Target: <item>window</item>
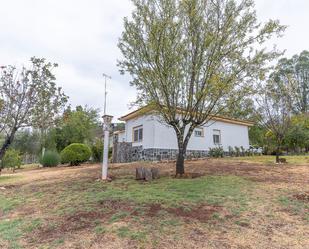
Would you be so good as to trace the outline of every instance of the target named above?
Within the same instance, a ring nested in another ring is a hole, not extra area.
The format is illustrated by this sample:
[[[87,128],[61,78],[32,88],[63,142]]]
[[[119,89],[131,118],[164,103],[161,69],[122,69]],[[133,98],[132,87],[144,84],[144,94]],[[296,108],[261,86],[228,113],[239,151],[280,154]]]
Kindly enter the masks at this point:
[[[221,131],[219,130],[213,130],[213,141],[215,145],[217,145],[221,144]]]
[[[141,142],[143,139],[143,127],[141,126],[137,126],[139,127],[134,127],[133,130],[133,142]]]
[[[203,137],[204,136],[204,132],[203,128],[196,128],[194,131],[195,137]]]

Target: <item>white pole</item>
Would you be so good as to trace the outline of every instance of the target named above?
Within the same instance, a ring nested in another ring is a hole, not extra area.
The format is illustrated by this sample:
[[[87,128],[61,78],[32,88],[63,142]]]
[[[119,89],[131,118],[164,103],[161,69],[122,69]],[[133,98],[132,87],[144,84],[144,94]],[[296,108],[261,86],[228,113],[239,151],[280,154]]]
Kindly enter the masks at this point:
[[[103,157],[102,174],[102,178],[103,180],[107,180],[108,163],[108,159],[109,139],[109,129],[105,129],[104,132],[104,144]]]
[[[105,84],[104,89],[105,87],[104,98],[104,108],[103,125],[104,139],[103,144],[104,142],[103,154],[102,173],[102,180],[107,180],[108,178],[108,159],[109,141],[109,132],[110,124],[112,120],[112,116],[110,116],[106,115],[106,103],[107,95],[106,86],[107,78],[110,79],[112,78],[104,73],[103,76],[105,79]]]

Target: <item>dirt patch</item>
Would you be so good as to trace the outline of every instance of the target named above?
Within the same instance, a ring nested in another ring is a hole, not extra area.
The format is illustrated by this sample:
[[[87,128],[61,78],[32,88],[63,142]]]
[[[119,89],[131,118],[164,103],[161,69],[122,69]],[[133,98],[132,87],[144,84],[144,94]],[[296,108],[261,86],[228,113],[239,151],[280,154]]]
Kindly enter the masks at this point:
[[[95,208],[96,211],[80,211],[73,214],[55,218],[50,219],[45,225],[35,232],[29,237],[29,242],[37,244],[48,243],[58,238],[68,234],[74,234],[81,232],[90,231],[96,226],[96,222],[104,223],[109,221],[112,216],[118,212],[126,212],[130,213],[130,216],[138,216],[140,215],[137,211],[133,203],[119,200],[100,200]]]
[[[96,220],[106,220],[110,217],[111,213],[99,212],[93,211],[88,212],[77,212],[72,215],[66,216],[61,219],[57,218],[58,219],[50,219],[47,224],[43,225],[40,229],[35,231],[29,238],[29,241],[36,244],[40,243],[44,243],[53,241],[58,238],[60,238],[67,234],[76,233],[80,231],[88,230],[94,228],[96,224],[95,223]]]
[[[309,192],[304,192],[306,193],[301,193],[295,194],[291,197],[293,197],[293,199],[304,202],[308,202],[309,204]]]
[[[17,187],[17,185],[3,185],[5,186],[0,186],[1,187],[0,190],[6,190],[13,189]]]
[[[118,200],[100,200],[99,203],[100,208],[102,208],[106,210],[110,210],[113,212],[111,212],[112,214],[120,211],[130,213],[130,215],[134,216],[138,216],[139,214],[139,213],[136,209],[136,204],[129,202]]]
[[[62,231],[70,231],[77,229],[79,229],[79,226],[87,225],[85,226],[87,227],[92,224],[91,223],[97,219],[102,219],[110,217],[110,214],[113,212],[100,212],[92,211],[90,212],[78,212],[65,218],[65,223],[63,228]],[[74,225],[70,227],[68,224],[72,224]],[[77,227],[73,226],[76,225],[77,224],[78,225]]]
[[[181,217],[186,219],[186,221],[193,220],[197,220],[201,222],[205,223],[210,221],[214,213],[218,213],[223,211],[223,208],[219,206],[216,206],[204,204],[194,207],[188,207],[166,208],[160,205],[162,204],[152,204],[147,207],[149,208],[148,209],[147,216],[152,217],[158,216],[160,211],[164,211],[177,217]]]
[[[147,213],[147,216],[152,217],[153,217],[157,216],[160,211],[165,209],[160,205],[162,204],[151,204],[149,207],[149,209]]]
[[[200,205],[200,206],[193,208],[187,209],[182,207],[176,208],[168,208],[167,211],[172,214],[178,217],[182,217],[187,219],[186,220],[194,219],[204,223],[209,222],[215,212],[216,213],[222,211],[222,207],[218,206],[204,205]]]

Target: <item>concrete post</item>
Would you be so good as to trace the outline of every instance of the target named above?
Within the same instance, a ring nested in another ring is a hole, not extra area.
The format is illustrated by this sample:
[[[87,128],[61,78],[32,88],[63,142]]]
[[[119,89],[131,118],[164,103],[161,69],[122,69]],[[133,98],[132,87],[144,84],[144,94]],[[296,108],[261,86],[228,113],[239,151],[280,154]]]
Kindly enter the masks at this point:
[[[109,132],[110,126],[113,116],[105,115],[103,117],[103,122],[104,140],[103,156],[102,171],[102,180],[107,180],[108,178],[108,160],[109,142]]]
[[[109,141],[109,130],[105,130],[104,133],[104,140],[103,157],[102,174],[102,178],[103,180],[107,180],[108,163],[108,157]]]

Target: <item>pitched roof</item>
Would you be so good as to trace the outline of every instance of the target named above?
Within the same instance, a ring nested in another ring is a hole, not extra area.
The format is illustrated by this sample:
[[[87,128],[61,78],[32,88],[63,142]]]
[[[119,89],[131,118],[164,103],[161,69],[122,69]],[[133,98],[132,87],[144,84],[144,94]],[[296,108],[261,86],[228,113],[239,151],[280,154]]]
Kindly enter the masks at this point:
[[[151,112],[155,112],[155,111],[152,107],[148,106],[146,106],[140,108],[125,115],[118,119],[121,121],[126,121],[142,116],[150,113]],[[254,125],[254,122],[237,119],[227,117],[216,115],[214,115],[211,119],[211,120],[234,124],[242,125],[250,127]]]

